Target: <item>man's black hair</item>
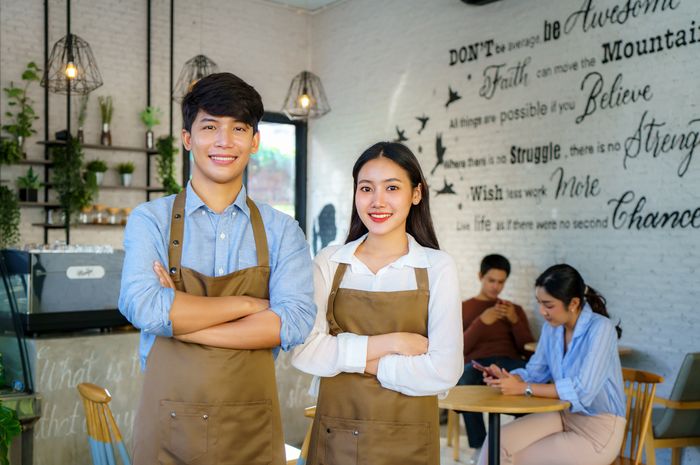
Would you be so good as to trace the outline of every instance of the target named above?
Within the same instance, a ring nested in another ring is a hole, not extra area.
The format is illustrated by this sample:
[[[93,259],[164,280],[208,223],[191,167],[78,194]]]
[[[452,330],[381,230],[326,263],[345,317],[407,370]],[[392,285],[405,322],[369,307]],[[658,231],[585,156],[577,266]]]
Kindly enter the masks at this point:
[[[506,272],[506,276],[510,276],[511,267],[510,262],[504,256],[497,254],[492,254],[484,257],[481,263],[480,270],[481,276],[484,276],[488,271],[492,269],[496,269],[501,270]]]
[[[213,116],[228,116],[251,126],[257,133],[259,121],[263,118],[264,109],[261,97],[254,88],[238,77],[231,73],[216,73],[205,77],[195,83],[185,96],[182,103],[183,128],[189,132],[200,109]]]

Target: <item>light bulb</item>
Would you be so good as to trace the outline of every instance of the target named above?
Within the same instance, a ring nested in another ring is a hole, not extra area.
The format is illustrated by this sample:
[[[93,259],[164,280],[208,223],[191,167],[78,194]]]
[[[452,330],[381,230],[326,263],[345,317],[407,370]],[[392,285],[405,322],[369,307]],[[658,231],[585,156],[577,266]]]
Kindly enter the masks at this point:
[[[65,74],[68,79],[73,79],[77,76],[78,72],[76,67],[73,62],[68,62],[65,69]]]
[[[299,104],[300,104],[303,109],[308,109],[309,105],[310,105],[311,101],[310,97],[306,94],[302,94],[298,99]]]

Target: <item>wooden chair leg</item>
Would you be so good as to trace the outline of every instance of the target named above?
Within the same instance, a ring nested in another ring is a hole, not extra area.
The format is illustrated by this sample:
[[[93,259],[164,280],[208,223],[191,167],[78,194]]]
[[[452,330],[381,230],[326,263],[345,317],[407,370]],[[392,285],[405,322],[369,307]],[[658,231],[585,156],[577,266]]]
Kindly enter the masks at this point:
[[[453,426],[453,459],[455,462],[459,461],[460,437],[460,416],[456,411],[451,411],[454,417]]]
[[[447,410],[447,416],[446,439],[446,445],[450,448],[452,445],[452,438],[454,426],[454,416],[455,412],[451,410]]]
[[[680,465],[681,463],[681,458],[682,448],[678,447],[672,449],[672,456],[671,465]]]
[[[653,431],[650,423],[645,439],[644,449],[646,457],[645,465],[656,465],[655,458],[655,448],[654,444]]]

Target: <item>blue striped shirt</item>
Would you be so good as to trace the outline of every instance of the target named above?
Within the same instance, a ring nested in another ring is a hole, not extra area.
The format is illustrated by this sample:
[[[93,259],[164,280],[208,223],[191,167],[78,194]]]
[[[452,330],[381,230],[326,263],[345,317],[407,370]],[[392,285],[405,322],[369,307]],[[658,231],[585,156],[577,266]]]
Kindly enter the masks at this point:
[[[155,260],[168,267],[168,247],[172,207],[175,199],[173,195],[139,205],[131,214],[125,230],[124,247],[126,252],[122,275],[119,309],[132,324],[141,330],[139,353],[143,368],[156,336],[172,337],[172,326],[169,315],[174,298],[174,290],[161,287],[152,267]],[[316,309],[313,299],[313,283],[311,255],[303,234],[295,220],[265,204],[258,204],[267,235],[271,272],[269,287],[271,308],[281,319],[281,349],[286,350],[304,342],[314,322]],[[246,203],[246,191],[244,186],[234,202],[219,214],[209,209],[188,183],[185,210],[185,223],[182,258],[182,266],[195,270],[207,276],[219,276],[257,265],[255,242],[250,221],[250,211]]]
[[[535,353],[524,369],[512,370],[512,374],[521,376],[524,381],[531,383],[545,383],[554,381],[559,398],[571,402],[571,412],[589,415],[610,414],[625,417],[625,399],[620,361],[617,349],[617,334],[613,324],[608,318],[593,312],[587,303],[583,309],[576,323],[568,351],[564,354],[564,326],[554,327],[549,324],[545,324]]]

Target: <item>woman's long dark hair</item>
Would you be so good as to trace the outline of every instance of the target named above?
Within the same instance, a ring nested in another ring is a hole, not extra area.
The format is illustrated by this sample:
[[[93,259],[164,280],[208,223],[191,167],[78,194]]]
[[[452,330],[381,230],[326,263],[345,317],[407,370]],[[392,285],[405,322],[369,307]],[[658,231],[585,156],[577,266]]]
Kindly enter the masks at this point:
[[[362,222],[358,214],[355,202],[355,197],[357,189],[359,170],[369,161],[381,157],[386,158],[396,163],[407,173],[413,188],[420,186],[422,197],[418,205],[411,205],[406,224],[406,232],[412,235],[420,245],[435,249],[440,249],[434,229],[429,206],[429,190],[418,160],[409,148],[399,143],[389,142],[380,142],[373,145],[363,152],[356,162],[353,168],[354,191],[350,226],[346,242],[347,243],[357,239],[369,231]]]
[[[579,272],[574,268],[567,264],[558,264],[550,267],[541,274],[535,281],[535,287],[540,287],[544,288],[546,292],[555,298],[563,302],[566,309],[574,297],[580,299],[582,309],[585,300],[594,312],[606,317],[610,318],[607,311],[605,298],[590,286],[587,286]],[[618,322],[615,328],[618,334],[618,338],[621,337],[622,330]]]

